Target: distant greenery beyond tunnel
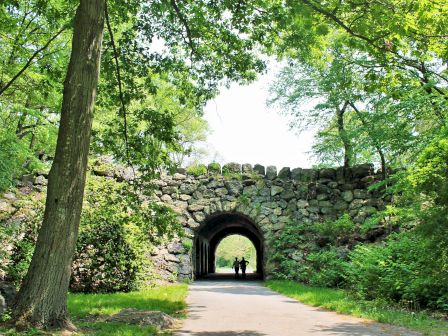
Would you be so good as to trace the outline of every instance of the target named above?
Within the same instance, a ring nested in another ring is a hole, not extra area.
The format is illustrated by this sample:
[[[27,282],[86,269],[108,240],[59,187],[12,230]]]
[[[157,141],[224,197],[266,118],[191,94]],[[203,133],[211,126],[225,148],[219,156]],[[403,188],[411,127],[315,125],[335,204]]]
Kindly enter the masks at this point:
[[[232,235],[223,239],[216,249],[216,265],[218,273],[221,268],[231,268],[234,258],[237,257],[239,261],[243,257],[249,261],[248,269],[256,269],[256,251],[254,246],[251,241],[247,238],[243,236],[239,235]]]

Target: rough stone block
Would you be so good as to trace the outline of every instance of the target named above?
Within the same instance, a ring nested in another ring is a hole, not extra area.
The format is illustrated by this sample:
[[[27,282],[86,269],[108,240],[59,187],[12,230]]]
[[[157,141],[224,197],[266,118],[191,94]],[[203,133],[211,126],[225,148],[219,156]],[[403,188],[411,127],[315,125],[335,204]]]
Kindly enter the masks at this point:
[[[334,205],[334,209],[339,211],[348,209],[348,203],[346,201],[342,200],[338,200]]]
[[[180,167],[178,168],[177,168],[176,172],[180,174],[185,175],[187,174],[187,172],[186,168],[182,168]]]
[[[279,186],[272,186],[271,189],[271,193],[270,191],[271,196],[274,196],[279,194],[283,192],[284,188]]]
[[[289,167],[283,167],[279,172],[278,174],[278,178],[285,180],[290,179],[291,177],[291,171]]]
[[[4,298],[1,294],[0,292],[0,316],[6,311],[7,307],[6,302]]]
[[[353,178],[362,178],[374,174],[374,168],[373,164],[359,164],[361,165],[357,165],[351,168],[351,170]]]
[[[192,213],[194,219],[198,222],[199,222],[199,223],[204,221],[206,216],[203,212],[199,211]]]
[[[264,166],[259,164],[255,164],[253,168],[254,171],[263,176],[265,176],[265,168]]]
[[[158,329],[168,329],[175,328],[177,324],[176,320],[170,316],[162,312],[158,311],[143,311],[132,308],[125,308],[118,313],[111,316],[106,319],[107,322],[123,323],[127,324],[131,324],[143,326],[147,325],[152,326]]]
[[[34,184],[46,186],[48,183],[47,179],[43,176],[38,176],[35,180]]]
[[[27,175],[23,175],[21,179],[21,182],[26,186],[32,186],[35,182],[35,178],[34,174],[29,174]],[[96,171],[95,172],[96,174]]]
[[[353,195],[355,199],[363,199],[367,198],[368,194],[366,190],[359,189],[356,189],[353,191]]]
[[[294,168],[293,170],[292,168],[291,174],[291,178],[296,181],[300,181],[301,171],[302,173],[302,168]]]
[[[274,180],[277,176],[277,168],[274,166],[268,166],[266,169],[266,175],[267,179],[272,180]]]
[[[239,195],[243,188],[242,182],[237,180],[228,180],[230,181],[225,181],[225,186],[227,189],[230,195]]]
[[[316,170],[310,169],[302,169],[302,171],[300,177],[300,181],[307,182],[315,181],[317,177],[317,173]]]
[[[324,168],[319,171],[319,178],[324,179],[328,179],[332,180],[335,179],[335,175],[336,173],[335,169],[329,168]]]
[[[344,200],[344,201],[349,202],[351,202],[353,200],[354,196],[352,191],[350,190],[348,190],[343,192],[342,191],[341,195]]]
[[[245,174],[251,174],[253,171],[252,165],[247,163],[242,165],[242,173]]]
[[[205,206],[203,204],[195,203],[196,204],[192,204],[188,206],[188,210],[192,212],[194,212],[203,210]]]
[[[318,194],[316,197],[317,200],[320,201],[328,200],[328,194]]]
[[[174,254],[179,254],[183,252],[184,250],[184,249],[183,245],[179,242],[172,242],[168,244],[167,248],[169,253]]]
[[[295,196],[295,194],[293,190],[291,189],[285,189],[280,195],[281,199],[284,200],[288,201],[294,198]]]
[[[225,174],[241,174],[241,164],[240,164],[232,162],[225,164],[222,168],[222,173]]]
[[[173,179],[179,181],[185,180],[187,177],[186,175],[178,173],[176,173],[173,175]]]
[[[323,200],[318,202],[320,208],[321,207],[331,207],[333,206],[331,202],[329,201]]]
[[[166,203],[171,203],[172,201],[172,199],[170,195],[164,194],[165,195],[161,196],[160,200],[161,198],[161,202],[162,201]]]

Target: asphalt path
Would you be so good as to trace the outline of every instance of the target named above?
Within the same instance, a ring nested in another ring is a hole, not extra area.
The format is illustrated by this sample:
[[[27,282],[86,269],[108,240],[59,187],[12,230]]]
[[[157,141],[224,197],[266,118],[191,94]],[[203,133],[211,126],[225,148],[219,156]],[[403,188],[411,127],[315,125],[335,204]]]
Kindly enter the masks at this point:
[[[174,335],[179,336],[232,336],[236,335],[249,336],[300,336],[304,335],[327,336],[416,336],[421,334],[400,328],[350,316],[342,315],[306,305],[287,297],[278,294],[263,286],[260,281],[227,280],[211,280],[197,281],[191,284],[188,299],[188,316],[180,330]]]

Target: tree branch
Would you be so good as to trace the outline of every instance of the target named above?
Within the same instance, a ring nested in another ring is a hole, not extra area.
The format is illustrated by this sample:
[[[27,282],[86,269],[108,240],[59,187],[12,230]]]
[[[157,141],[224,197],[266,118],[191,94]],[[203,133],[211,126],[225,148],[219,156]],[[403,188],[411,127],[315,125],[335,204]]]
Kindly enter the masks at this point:
[[[171,4],[175,11],[177,16],[181,22],[185,29],[187,37],[187,40],[183,37],[185,41],[189,46],[191,50],[191,54],[190,56],[192,59],[193,54],[196,53],[196,49],[194,43],[192,35],[191,30],[187,21],[181,12],[177,4],[176,0],[171,0]]]
[[[128,166],[132,168],[134,177],[135,179],[135,172],[133,167],[131,163],[129,150],[128,129],[127,117],[126,104],[124,98],[120,67],[119,64],[118,53],[117,48],[115,42],[114,35],[111,27],[109,14],[108,9],[108,3],[106,0],[105,5],[105,18],[106,24],[110,37],[110,41],[112,46],[115,65],[116,70],[116,74],[119,92],[119,98],[121,106],[121,109],[123,113],[124,133],[125,147],[126,159]]]
[[[34,52],[27,62],[17,74],[11,78],[11,79],[6,85],[1,88],[0,89],[0,96],[22,75],[28,68],[32,63],[35,58],[51,44],[66,28],[66,26],[65,26],[60,30],[49,40],[48,40],[46,44]]]

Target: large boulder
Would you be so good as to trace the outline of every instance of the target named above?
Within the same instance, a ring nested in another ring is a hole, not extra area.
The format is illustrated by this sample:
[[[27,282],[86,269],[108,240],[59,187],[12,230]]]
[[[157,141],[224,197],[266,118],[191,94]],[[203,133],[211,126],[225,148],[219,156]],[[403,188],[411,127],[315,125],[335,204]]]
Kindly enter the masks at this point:
[[[175,328],[178,324],[176,320],[170,316],[162,312],[158,311],[140,311],[136,309],[131,308],[122,309],[119,313],[113,315],[106,319],[107,322],[114,322],[130,324],[138,325],[143,326],[153,326],[159,329],[170,329]]]

